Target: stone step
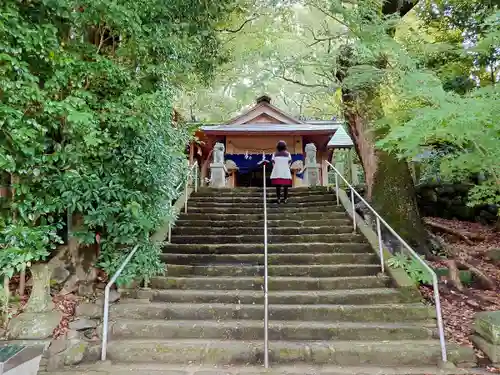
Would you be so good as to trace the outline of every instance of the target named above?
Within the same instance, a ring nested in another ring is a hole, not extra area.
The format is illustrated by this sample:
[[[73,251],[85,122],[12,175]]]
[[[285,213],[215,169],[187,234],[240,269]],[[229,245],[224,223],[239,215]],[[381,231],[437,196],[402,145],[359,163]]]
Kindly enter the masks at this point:
[[[325,278],[303,277],[273,277],[268,280],[269,286],[269,290],[322,290],[345,289],[376,288],[388,287],[391,280],[387,277],[371,276],[362,276],[360,277],[339,277]],[[264,277],[218,277],[152,277],[150,286],[155,289],[197,289],[220,290],[262,290],[264,282]]]
[[[263,197],[263,188],[233,188],[229,189],[201,189],[192,195],[192,197],[201,197],[205,198],[218,197],[249,197],[247,196],[256,197]],[[290,196],[296,197],[301,196],[313,196],[318,195],[329,196],[333,196],[334,192],[333,190],[330,191],[322,186],[318,188],[290,188],[289,191]],[[267,195],[270,196],[275,195],[276,189],[275,187],[268,187],[266,190]]]
[[[351,264],[374,264],[378,262],[378,257],[373,253],[336,253],[332,254],[322,253],[317,253],[285,254],[272,254],[268,255],[268,265],[292,265],[296,264],[307,265],[321,265],[342,264],[346,263]],[[162,261],[169,264],[188,265],[233,264],[264,265],[264,254],[204,254],[163,253],[161,256]]]
[[[283,209],[287,210],[290,209],[309,209],[313,211],[318,207],[329,207],[332,211],[345,212],[345,209],[341,206],[337,205],[336,202],[329,199],[325,199],[321,201],[305,202],[294,202],[290,200],[282,204],[278,204],[275,199],[270,199],[267,205],[267,210],[276,209],[274,210]],[[200,201],[193,201],[189,200],[188,205],[188,211],[194,208],[199,209],[209,208],[228,209],[250,209],[263,210],[263,201],[257,202],[250,202],[246,201],[233,203],[229,202]]]
[[[398,303],[411,302],[406,300],[405,296],[394,289],[388,288],[371,288],[369,289],[337,290],[323,291],[273,291],[269,293],[269,304],[348,304],[365,305],[369,304]],[[264,300],[263,291],[233,290],[155,290],[152,294],[152,301],[180,303],[223,303],[246,304],[262,304]],[[138,291],[138,297],[142,296],[143,291]]]
[[[359,234],[345,233],[340,234],[314,234],[292,235],[268,235],[268,243],[274,244],[283,243],[315,243],[319,242],[328,243],[350,243],[355,242],[360,243],[365,240],[363,236]],[[254,235],[234,235],[228,236],[206,235],[200,234],[198,235],[182,235],[172,236],[172,244],[245,244],[256,244],[263,243],[264,238],[264,234]]]
[[[275,320],[301,321],[301,320],[333,322],[410,322],[427,321],[435,316],[434,309],[420,303],[406,304],[389,303],[385,304],[352,305],[348,304],[308,305],[301,305],[288,304],[284,305],[274,304],[269,304],[269,320]],[[251,304],[213,303],[171,303],[152,302],[148,304],[121,303],[110,306],[110,318],[138,319],[207,320],[227,320],[238,319],[261,320],[264,315],[264,305]]]
[[[234,212],[218,213],[213,213],[201,212],[197,213],[190,210],[187,214],[183,213],[179,216],[179,220],[194,220],[217,221],[229,222],[230,221],[247,221],[254,222],[263,220],[264,216],[263,212],[255,213],[239,214]],[[268,220],[270,221],[291,219],[300,221],[309,220],[348,219],[346,212],[336,212],[332,211],[320,212],[313,212],[305,211],[293,213],[281,211],[279,212],[268,212]]]
[[[148,375],[460,375],[485,374],[482,370],[457,368],[443,369],[437,367],[405,366],[382,367],[376,366],[334,366],[330,365],[324,366],[302,365],[289,366],[272,364],[270,369],[265,369],[261,366],[242,365],[238,366],[213,365],[209,366],[189,365],[174,365],[158,363],[148,364],[135,363],[119,364],[98,363],[91,365],[81,365],[59,371],[39,372],[39,375],[129,375],[133,374]]]
[[[189,225],[191,226],[176,226],[173,230],[172,234],[175,236],[190,235],[198,235],[202,233],[205,235],[220,235],[224,236],[229,235],[259,235],[263,234],[263,226],[231,227],[211,227],[206,224],[202,226]],[[339,226],[328,225],[330,226],[293,227],[268,228],[268,235],[292,235],[315,234],[332,234],[353,233],[353,225]]]
[[[112,340],[121,339],[147,338],[170,339],[203,339],[226,340],[264,340],[264,325],[262,320],[228,320],[224,321],[206,320],[125,320],[120,319],[112,323],[110,335]],[[398,323],[377,323],[357,322],[353,323],[347,322],[338,323],[306,321],[278,321],[274,320],[269,322],[269,339],[278,341],[315,340],[362,340],[366,341],[377,340],[383,341],[388,340],[421,340],[432,339],[435,329],[424,324]]]
[[[343,264],[339,265],[270,265],[268,268],[268,273],[270,277],[277,276],[296,276],[319,277],[331,277],[366,276],[375,275],[380,272],[380,266],[377,264]],[[190,265],[166,264],[167,276],[171,277],[186,276],[232,276],[236,277],[247,276],[264,276],[264,266],[232,265],[216,265],[202,266]]]
[[[346,217],[342,219],[308,220],[301,221],[292,219],[276,220],[268,220],[267,223],[269,229],[276,228],[298,228],[321,227],[326,227],[349,226],[352,228],[352,221]],[[214,228],[219,227],[228,228],[263,227],[265,222],[262,220],[253,221],[249,220],[222,220],[212,221],[205,219],[196,219],[190,220],[178,219],[175,224],[176,228],[181,227],[187,227],[192,226],[208,228]]]
[[[199,196],[194,194],[189,197],[189,202],[198,203],[211,204],[230,203],[234,204],[245,203],[263,203],[263,198],[262,194],[255,196],[248,195],[244,196],[237,196],[233,195],[229,196],[222,196],[214,195],[209,197],[205,196]],[[331,193],[324,193],[326,194],[304,195],[290,195],[288,201],[291,204],[313,202],[333,202],[336,204],[335,194]],[[271,204],[275,202],[276,198],[276,194],[273,192],[267,196],[267,202]]]
[[[343,207],[335,206],[327,206],[323,205],[311,207],[305,206],[299,207],[289,204],[285,204],[281,205],[276,205],[267,207],[268,214],[280,214],[282,217],[288,215],[307,213],[322,213],[326,212],[331,213],[340,213],[345,215],[345,211]],[[188,213],[217,214],[263,214],[263,207],[258,206],[250,207],[240,207],[231,205],[227,207],[188,207]]]
[[[372,252],[370,245],[364,242],[338,243],[294,243],[272,244],[268,244],[268,254],[295,253],[365,253]],[[261,242],[260,244],[167,244],[163,246],[163,252],[168,253],[199,254],[263,254],[264,250],[264,246]]]
[[[270,354],[270,362],[274,364],[309,363],[317,365],[326,364],[346,366],[372,365],[389,366],[400,366],[437,365],[440,359],[440,348],[438,340],[400,340],[394,341],[320,341],[303,343],[291,341],[273,341],[269,342]],[[145,363],[150,362],[178,364],[262,364],[263,358],[263,340],[255,341],[211,340],[180,340],[137,339],[133,340],[113,340],[108,343],[108,356],[111,361]],[[453,362],[472,362],[476,359],[471,348],[459,348],[454,345],[448,344],[448,359]],[[98,357],[100,347],[97,343],[91,350],[90,356]]]

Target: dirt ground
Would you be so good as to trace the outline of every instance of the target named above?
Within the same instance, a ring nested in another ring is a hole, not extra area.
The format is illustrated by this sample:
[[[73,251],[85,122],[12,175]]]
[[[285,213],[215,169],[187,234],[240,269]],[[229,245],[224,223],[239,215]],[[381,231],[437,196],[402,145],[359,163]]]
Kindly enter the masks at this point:
[[[483,239],[475,240],[473,245],[451,234],[438,234],[447,244],[454,249],[457,255],[456,259],[465,261],[485,274],[494,282],[495,286],[493,290],[484,290],[477,282],[470,285],[464,285],[464,290],[460,291],[448,284],[446,278],[442,278],[442,284],[440,288],[442,311],[447,339],[461,345],[473,346],[469,338],[472,333],[472,324],[474,316],[477,312],[486,311],[500,310],[500,263],[488,257],[488,253],[493,249],[500,249],[500,233],[494,231],[494,229],[477,223],[466,222],[436,218],[431,218],[433,221],[463,233],[472,233],[479,234]],[[495,368],[488,366],[488,362],[483,353],[476,350],[479,363],[491,372],[500,373],[500,368]],[[420,290],[429,303],[433,303],[432,287],[421,286]],[[446,266],[445,262],[434,261],[432,266]]]

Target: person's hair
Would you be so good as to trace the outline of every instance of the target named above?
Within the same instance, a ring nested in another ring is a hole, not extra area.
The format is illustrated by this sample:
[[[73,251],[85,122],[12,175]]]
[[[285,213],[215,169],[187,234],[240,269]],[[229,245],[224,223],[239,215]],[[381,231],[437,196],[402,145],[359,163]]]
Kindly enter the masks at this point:
[[[287,149],[287,147],[286,142],[282,141],[280,141],[278,142],[276,147],[278,152],[286,151]]]

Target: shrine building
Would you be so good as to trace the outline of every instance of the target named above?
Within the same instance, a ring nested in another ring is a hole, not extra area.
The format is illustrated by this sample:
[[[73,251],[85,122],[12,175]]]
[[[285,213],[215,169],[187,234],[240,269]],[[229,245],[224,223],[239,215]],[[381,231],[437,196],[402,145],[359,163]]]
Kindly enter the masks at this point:
[[[300,120],[284,112],[271,104],[271,98],[267,96],[260,96],[252,108],[223,124],[201,126],[196,133],[197,141],[190,145],[190,161],[197,160],[200,167],[202,184],[217,187],[259,187],[263,185],[263,171],[261,164],[263,158],[270,161],[279,140],[286,141],[292,159],[293,187],[327,185],[328,181],[328,170],[327,161],[331,162],[335,150],[340,149],[350,150],[353,146],[352,140],[345,131],[340,121],[332,120]],[[269,180],[271,167],[266,169],[266,176]]]

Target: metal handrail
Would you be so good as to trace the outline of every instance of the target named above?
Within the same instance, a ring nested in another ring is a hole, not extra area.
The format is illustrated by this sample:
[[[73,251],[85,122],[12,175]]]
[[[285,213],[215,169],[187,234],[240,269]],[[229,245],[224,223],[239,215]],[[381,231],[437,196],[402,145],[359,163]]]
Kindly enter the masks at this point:
[[[105,362],[107,353],[108,332],[109,318],[109,296],[111,287],[116,281],[139,248],[139,245],[136,245],[122,263],[120,267],[107,284],[105,288],[104,310],[103,319],[102,339],[101,352],[101,360]],[[187,179],[179,184],[176,189],[176,193],[185,182],[185,193],[184,202],[185,212],[187,212],[188,190],[193,171],[194,171],[194,189],[196,193],[198,189],[198,181],[197,160],[193,164],[189,165]],[[169,223],[168,239],[170,243],[171,235],[171,223]]]
[[[115,282],[138,249],[140,245],[136,245],[129,254],[124,261],[120,267],[108,283],[105,288],[104,310],[103,323],[102,335],[101,356],[101,360],[104,361],[106,360],[107,350],[108,333],[109,313],[109,296],[111,287]]]
[[[335,171],[335,188],[337,204],[339,206],[339,185],[338,177],[340,177],[351,190],[352,214],[354,231],[357,228],[354,196],[356,195],[360,200],[377,218],[377,231],[380,259],[382,272],[384,272],[384,262],[383,247],[381,233],[381,223],[395,236],[406,249],[412,255],[418,260],[431,275],[435,302],[436,316],[441,349],[442,362],[447,362],[447,355],[443,321],[442,316],[439,290],[438,287],[438,279],[436,273],[395,231],[375,210],[354,188],[331,163],[327,161],[326,163]]]
[[[264,365],[266,369],[269,368],[269,351],[268,324],[268,258],[268,245],[267,210],[267,197],[266,174],[266,167],[267,161],[263,160],[263,199],[264,221]]]
[[[180,192],[180,188],[185,184],[184,191],[184,212],[187,213],[188,209],[187,202],[188,204],[188,191],[190,183],[190,179],[194,173],[194,191],[197,192],[198,190],[198,162],[194,161],[188,168],[188,174],[186,180],[179,183],[175,190],[176,192]],[[172,229],[172,223],[169,222],[168,233],[168,242],[171,243]]]

